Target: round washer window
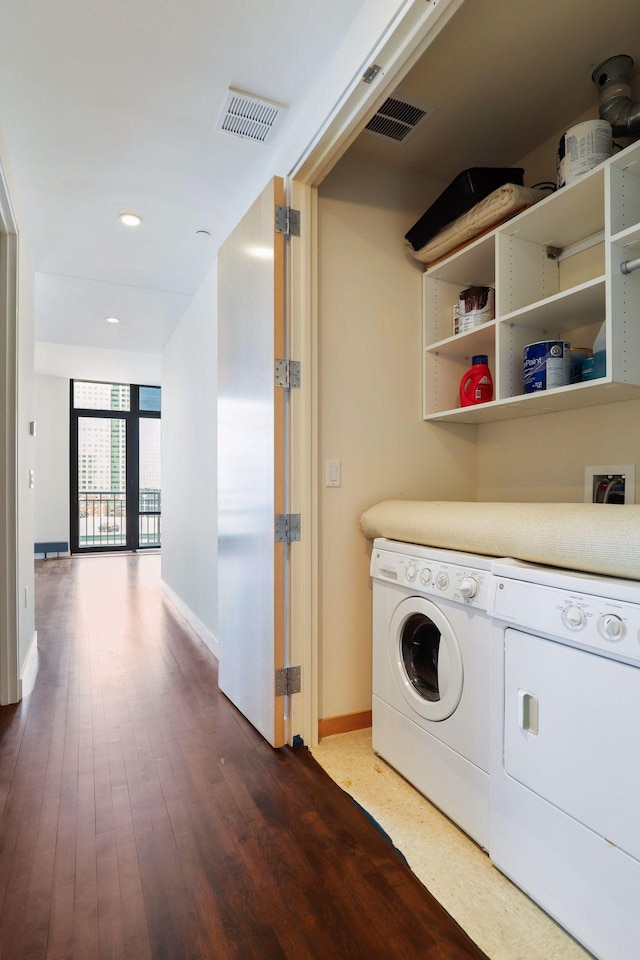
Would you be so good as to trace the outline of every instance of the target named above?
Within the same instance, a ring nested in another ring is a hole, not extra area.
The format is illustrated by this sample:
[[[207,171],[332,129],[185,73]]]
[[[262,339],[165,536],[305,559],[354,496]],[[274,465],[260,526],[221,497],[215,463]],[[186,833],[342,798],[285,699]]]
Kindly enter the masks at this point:
[[[437,721],[445,719],[454,712],[460,700],[463,686],[463,667],[460,649],[451,624],[437,605],[423,597],[412,597],[402,601],[396,609],[391,620],[389,639],[389,652],[394,676],[405,699],[415,712],[426,719]]]
[[[440,701],[439,661],[441,633],[432,620],[422,614],[412,614],[405,622],[402,629],[401,641],[402,657],[405,673],[419,696],[431,702]]]

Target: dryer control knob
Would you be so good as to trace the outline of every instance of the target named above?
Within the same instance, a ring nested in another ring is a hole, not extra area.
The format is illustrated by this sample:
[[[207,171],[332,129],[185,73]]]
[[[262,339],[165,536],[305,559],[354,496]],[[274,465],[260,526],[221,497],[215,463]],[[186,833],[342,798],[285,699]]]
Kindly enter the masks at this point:
[[[413,582],[416,578],[417,574],[417,569],[416,564],[412,562],[407,565],[405,573],[406,578],[409,582]]]
[[[612,642],[618,642],[624,637],[625,631],[625,625],[619,616],[611,614],[602,617],[600,626],[603,636],[608,640]]]
[[[431,571],[429,568],[422,568],[420,575],[420,579],[422,583],[426,586],[430,583],[432,578]]]
[[[460,585],[460,592],[465,599],[472,599],[477,595],[478,589],[478,581],[473,577],[469,576],[465,576]]]
[[[441,571],[436,578],[436,583],[437,587],[441,590],[445,590],[448,586],[449,580],[447,573]]]
[[[562,612],[562,620],[566,626],[573,630],[579,630],[585,625],[586,621],[585,615],[579,607],[574,606],[570,606]]]

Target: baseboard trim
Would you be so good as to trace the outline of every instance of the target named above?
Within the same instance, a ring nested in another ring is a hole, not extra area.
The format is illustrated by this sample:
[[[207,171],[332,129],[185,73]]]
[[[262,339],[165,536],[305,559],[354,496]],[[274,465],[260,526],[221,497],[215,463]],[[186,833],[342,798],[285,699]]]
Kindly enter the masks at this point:
[[[36,681],[38,670],[38,660],[37,631],[34,631],[30,645],[19,680],[19,697],[22,699],[30,694],[33,690]]]
[[[218,641],[214,634],[208,629],[196,615],[180,597],[164,580],[161,580],[161,587],[166,596],[183,616],[200,637],[213,654],[219,661],[220,655],[220,646]]]
[[[337,734],[350,732],[371,727],[372,723],[372,711],[368,710],[359,712],[320,719],[318,723],[318,735],[320,739]]]

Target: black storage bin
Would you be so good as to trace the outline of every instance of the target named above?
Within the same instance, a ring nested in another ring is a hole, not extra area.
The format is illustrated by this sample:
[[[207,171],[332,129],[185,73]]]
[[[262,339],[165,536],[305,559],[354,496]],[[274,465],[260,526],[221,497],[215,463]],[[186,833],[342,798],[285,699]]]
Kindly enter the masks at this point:
[[[405,238],[417,252],[445,226],[470,209],[477,203],[505,183],[512,183],[522,186],[524,182],[524,168],[491,168],[477,167],[468,169],[459,174],[440,196],[406,234]]]

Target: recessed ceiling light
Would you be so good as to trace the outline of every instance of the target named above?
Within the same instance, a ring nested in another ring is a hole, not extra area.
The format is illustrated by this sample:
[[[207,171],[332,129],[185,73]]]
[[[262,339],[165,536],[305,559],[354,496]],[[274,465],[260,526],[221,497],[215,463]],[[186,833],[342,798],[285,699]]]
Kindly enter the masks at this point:
[[[131,213],[122,213],[119,217],[122,223],[128,226],[139,226],[142,222],[142,218],[138,215]]]
[[[106,322],[114,324],[120,323],[119,318],[113,317],[106,317]]]

